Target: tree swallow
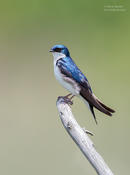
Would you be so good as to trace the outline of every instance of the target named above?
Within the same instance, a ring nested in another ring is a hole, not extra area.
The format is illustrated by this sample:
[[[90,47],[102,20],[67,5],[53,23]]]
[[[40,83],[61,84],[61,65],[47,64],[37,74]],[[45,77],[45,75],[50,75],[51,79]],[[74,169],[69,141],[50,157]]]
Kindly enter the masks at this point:
[[[112,116],[111,112],[112,113],[116,112],[115,111],[104,104],[95,96],[86,77],[85,76],[80,70],[74,62],[70,56],[70,54],[68,48],[63,45],[56,45],[51,48],[50,52],[52,52],[54,59],[54,73],[56,78],[64,88],[66,88],[73,96],[77,96],[81,98],[88,106],[90,110],[91,111],[96,123],[97,123],[94,111],[94,107],[100,111],[108,115],[108,116]],[[67,97],[67,99],[70,94],[64,97]]]

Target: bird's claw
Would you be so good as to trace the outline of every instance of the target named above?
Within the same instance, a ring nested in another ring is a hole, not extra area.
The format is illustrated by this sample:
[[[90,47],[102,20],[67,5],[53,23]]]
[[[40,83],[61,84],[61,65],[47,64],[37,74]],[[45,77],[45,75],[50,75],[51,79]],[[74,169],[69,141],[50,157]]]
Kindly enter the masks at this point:
[[[65,103],[69,105],[73,105],[73,101],[71,99],[73,98],[68,98],[68,96],[59,96],[57,101],[61,100],[59,101]]]
[[[66,97],[63,97],[66,103],[70,105],[73,105],[73,101],[71,101],[71,98],[69,98],[65,96]]]

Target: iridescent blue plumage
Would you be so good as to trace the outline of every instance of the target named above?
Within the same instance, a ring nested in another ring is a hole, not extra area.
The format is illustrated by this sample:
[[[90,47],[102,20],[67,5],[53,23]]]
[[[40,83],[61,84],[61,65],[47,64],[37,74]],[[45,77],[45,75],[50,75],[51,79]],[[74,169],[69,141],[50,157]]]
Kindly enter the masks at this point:
[[[88,81],[84,74],[83,74],[74,62],[70,56],[70,54],[68,48],[63,45],[56,45],[52,47],[50,51],[53,53],[54,59],[54,71],[56,78],[62,85],[64,87],[69,91],[70,91],[72,95],[75,95],[79,97],[84,100],[84,102],[88,104],[89,108],[91,111],[96,122],[97,122],[96,119],[94,112],[94,107],[100,111],[110,116],[112,116],[111,112],[112,113],[115,112],[114,110],[108,107],[99,100],[93,93],[90,86]]]
[[[61,72],[65,72],[63,73],[67,75],[65,76],[70,76],[68,77],[72,78],[80,84],[86,88],[90,88],[88,89],[92,92],[91,88],[87,79],[84,75],[76,65],[72,59],[73,58],[67,57],[65,57],[57,61],[58,65],[61,70]]]
[[[70,56],[70,54],[68,48],[63,45],[56,45],[51,48],[52,52],[54,49],[56,52],[60,52],[59,51],[64,54],[68,57]]]

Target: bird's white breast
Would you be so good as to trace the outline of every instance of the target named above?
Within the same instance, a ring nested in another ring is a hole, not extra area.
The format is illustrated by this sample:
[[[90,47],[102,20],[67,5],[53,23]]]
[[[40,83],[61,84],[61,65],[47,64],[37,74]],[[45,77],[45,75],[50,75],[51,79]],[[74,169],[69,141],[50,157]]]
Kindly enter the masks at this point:
[[[57,59],[56,62],[54,58],[54,73],[56,78],[63,87],[65,88],[74,95],[79,95],[79,93],[80,89],[75,81],[65,76],[60,72],[59,68],[56,64]]]

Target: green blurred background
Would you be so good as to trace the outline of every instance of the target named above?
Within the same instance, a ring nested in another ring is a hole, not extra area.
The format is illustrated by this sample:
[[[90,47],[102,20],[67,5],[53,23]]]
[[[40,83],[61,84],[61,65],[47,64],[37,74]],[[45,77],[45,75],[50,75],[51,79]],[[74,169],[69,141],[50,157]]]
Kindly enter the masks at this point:
[[[56,100],[59,95],[66,95],[67,91],[62,88],[57,82],[54,77],[53,70],[53,57],[48,51],[54,44],[64,44],[70,49],[72,57],[88,78],[94,92],[103,102],[116,110],[116,112],[112,118],[107,117],[103,114],[96,111],[98,125],[96,125],[90,113],[82,101],[77,98],[74,99],[73,112],[80,125],[96,134],[92,139],[97,149],[114,173],[120,175],[124,174],[128,175],[130,171],[130,119],[129,115],[130,85],[130,61],[129,56],[130,34],[130,22],[129,5],[128,1],[115,0],[113,1],[108,0],[94,1],[82,0],[78,1],[70,0],[63,1],[63,0],[48,1],[42,0],[12,0],[0,1],[0,94],[0,175],[41,175],[45,174],[48,175],[71,174],[76,175],[83,174],[96,175],[96,173],[75,144],[70,138],[64,129],[59,118],[56,106]],[[106,6],[115,6],[117,5],[123,5],[123,11],[105,11]]]

